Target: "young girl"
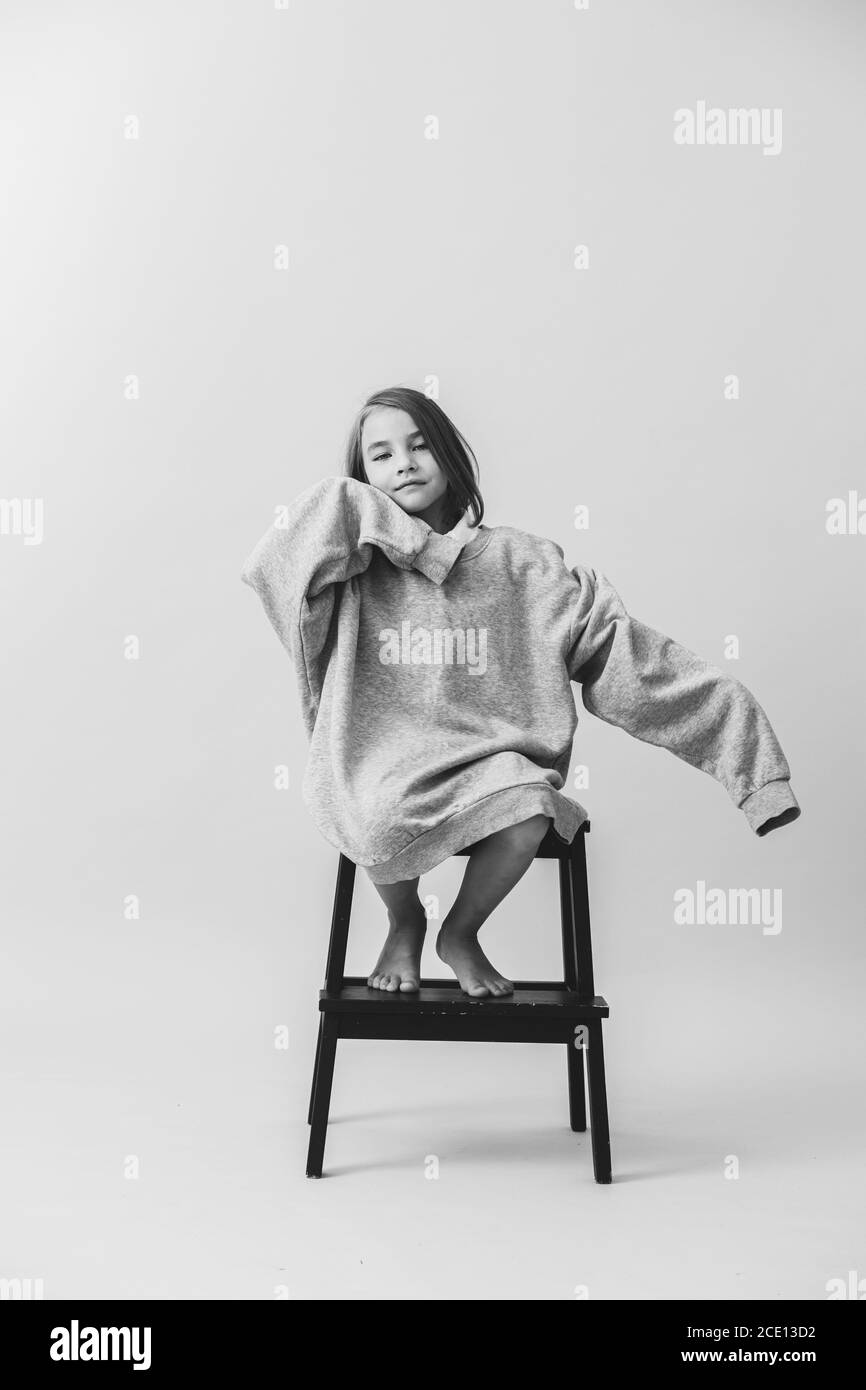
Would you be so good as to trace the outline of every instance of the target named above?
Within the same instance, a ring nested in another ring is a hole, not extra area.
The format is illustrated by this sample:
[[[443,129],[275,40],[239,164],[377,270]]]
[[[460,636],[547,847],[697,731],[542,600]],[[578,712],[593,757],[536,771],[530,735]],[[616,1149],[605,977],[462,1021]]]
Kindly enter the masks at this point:
[[[261,539],[240,576],[254,588],[294,665],[310,748],[301,794],[324,837],[367,872],[387,908],[389,933],[367,985],[387,991],[417,991],[427,918],[418,894],[419,876],[466,846],[471,848],[461,888],[437,935],[436,950],[469,996],[502,995],[514,990],[478,945],[479,928],[526,871],[548,827],[569,843],[588,813],[564,792],[577,720],[571,682],[580,682],[584,707],[604,720],[669,751],[718,780],[759,836],[800,816],[785,757],[762,707],[741,682],[630,615],[604,573],[578,564],[569,570],[560,545],[510,526],[485,527],[475,456],[440,406],[415,389],[397,387],[371,395],[360,412],[349,441],[346,475],[326,477],[301,493]]]

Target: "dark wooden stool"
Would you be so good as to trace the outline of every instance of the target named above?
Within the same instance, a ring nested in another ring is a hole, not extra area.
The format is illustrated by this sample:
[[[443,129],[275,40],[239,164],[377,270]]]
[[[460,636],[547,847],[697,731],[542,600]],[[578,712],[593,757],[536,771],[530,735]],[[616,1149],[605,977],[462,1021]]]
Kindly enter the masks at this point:
[[[584,1049],[587,1055],[587,1079],[594,1175],[598,1183],[611,1183],[611,1163],[601,1020],[610,1016],[607,1001],[594,992],[585,844],[589,821],[584,822],[570,845],[563,843],[549,828],[534,857],[558,859],[564,981],[515,981],[513,995],[472,997],[462,991],[456,980],[421,978],[418,992],[386,992],[367,986],[366,977],[344,977],[344,970],[356,864],[340,853],[324,989],[319,994],[320,1021],[308,1118],[311,1127],[306,1176],[321,1177],[337,1041],[342,1038],[451,1040],[565,1044],[566,1048],[570,1129],[585,1132]],[[457,853],[469,855],[472,845]]]

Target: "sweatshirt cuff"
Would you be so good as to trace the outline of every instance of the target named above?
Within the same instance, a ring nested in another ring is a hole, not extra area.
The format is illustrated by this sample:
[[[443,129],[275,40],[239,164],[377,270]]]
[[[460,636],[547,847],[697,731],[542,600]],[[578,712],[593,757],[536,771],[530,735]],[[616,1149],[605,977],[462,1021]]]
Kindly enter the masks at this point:
[[[441,586],[462,551],[462,542],[449,534],[441,534],[431,529],[424,543],[413,559],[413,566],[436,584]]]
[[[776,779],[767,783],[746,797],[740,806],[752,828],[759,837],[800,817],[801,809],[787,779]]]

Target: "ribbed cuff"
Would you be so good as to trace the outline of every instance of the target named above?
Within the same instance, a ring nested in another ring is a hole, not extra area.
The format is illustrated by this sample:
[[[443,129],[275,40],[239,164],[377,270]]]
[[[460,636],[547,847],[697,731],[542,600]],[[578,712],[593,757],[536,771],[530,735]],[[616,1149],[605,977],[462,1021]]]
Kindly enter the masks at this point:
[[[442,584],[459,556],[462,549],[460,541],[448,534],[441,534],[431,529],[423,545],[414,558],[413,566],[438,585]]]
[[[767,783],[746,797],[740,806],[752,828],[759,837],[800,817],[801,809],[787,779],[776,779]]]

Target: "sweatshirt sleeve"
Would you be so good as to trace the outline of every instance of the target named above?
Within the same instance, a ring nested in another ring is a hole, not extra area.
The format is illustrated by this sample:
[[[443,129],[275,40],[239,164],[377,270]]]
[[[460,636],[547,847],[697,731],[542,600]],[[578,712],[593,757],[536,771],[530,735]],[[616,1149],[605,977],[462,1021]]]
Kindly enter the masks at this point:
[[[670,638],[630,616],[610,581],[599,571],[579,565],[572,569],[571,622],[567,662],[570,679],[581,684],[582,703],[589,712],[646,742],[659,745],[719,781],[759,837],[796,819],[802,811],[790,786],[790,768],[764,710],[744,684]]]
[[[240,578],[258,593],[270,622],[300,672],[304,672],[313,692],[318,684],[315,668],[326,644],[339,585],[368,568],[375,546],[401,569],[416,569],[438,586],[443,583],[460,553],[460,541],[434,531],[426,522],[405,512],[393,499],[371,485],[347,476],[335,476],[322,479],[299,495],[260,540],[242,567]]]

